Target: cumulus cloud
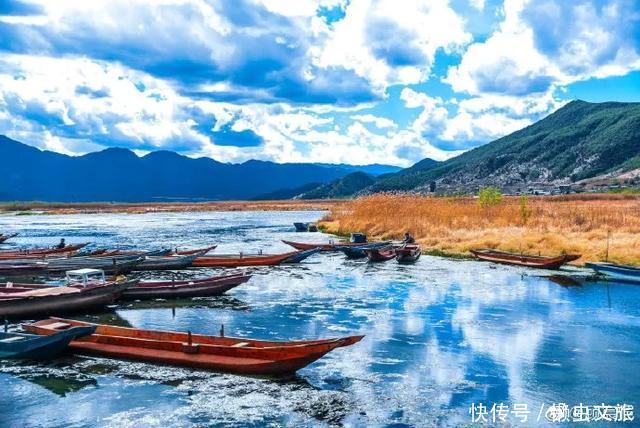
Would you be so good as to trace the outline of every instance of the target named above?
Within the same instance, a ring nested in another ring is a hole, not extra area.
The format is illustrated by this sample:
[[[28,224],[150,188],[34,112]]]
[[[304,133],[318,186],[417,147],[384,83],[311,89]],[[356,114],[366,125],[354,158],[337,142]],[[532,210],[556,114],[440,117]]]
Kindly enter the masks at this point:
[[[640,41],[637,35],[637,29],[640,24],[640,7],[637,1],[618,0],[604,3],[596,0],[561,2],[546,0],[504,0],[504,20],[497,31],[484,41],[472,44],[465,53],[460,64],[450,69],[446,81],[457,91],[476,95],[490,93],[495,94],[524,95],[547,92],[555,85],[563,85],[593,77],[605,77],[625,74],[631,70],[640,69]]]

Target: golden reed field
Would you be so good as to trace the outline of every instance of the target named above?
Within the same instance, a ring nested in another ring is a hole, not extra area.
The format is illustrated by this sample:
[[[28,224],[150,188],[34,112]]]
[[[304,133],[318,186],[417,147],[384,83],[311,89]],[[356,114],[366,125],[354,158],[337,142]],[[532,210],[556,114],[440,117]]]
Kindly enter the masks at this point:
[[[382,194],[364,197],[339,205],[335,205],[320,224],[328,232],[342,235],[354,231],[366,232],[370,238],[387,239],[401,239],[405,231],[410,231],[427,252],[455,255],[466,255],[471,248],[492,248],[508,251],[547,255],[566,253],[579,253],[584,256],[575,263],[580,264],[590,261],[600,261],[605,259],[608,232],[610,233],[609,260],[621,263],[640,264],[640,197],[629,195],[573,195],[550,197],[506,197],[494,206],[482,207],[477,198],[466,197],[460,198],[430,197]]]

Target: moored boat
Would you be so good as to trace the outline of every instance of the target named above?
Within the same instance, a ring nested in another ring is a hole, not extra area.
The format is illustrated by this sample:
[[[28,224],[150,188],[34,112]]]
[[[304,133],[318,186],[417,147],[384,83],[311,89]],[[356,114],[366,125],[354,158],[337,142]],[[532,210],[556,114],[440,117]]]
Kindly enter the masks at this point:
[[[221,295],[230,290],[248,281],[251,276],[242,273],[194,280],[166,281],[142,281],[124,291],[121,297],[123,299],[140,299],[173,298],[208,297]]]
[[[606,263],[586,263],[585,266],[594,270],[598,274],[609,280],[636,283],[640,283],[640,268],[627,265],[622,265],[611,263]]]
[[[69,346],[74,352],[110,358],[140,361],[159,364],[194,368],[248,375],[289,375],[317,360],[334,349],[352,345],[361,340],[364,336],[356,336],[310,341],[297,341],[281,342],[256,340],[248,338],[237,338],[165,331],[156,331],[97,324],[95,334],[72,341]],[[48,335],[76,326],[92,326],[93,324],[79,321],[53,318],[22,326],[30,333]]]
[[[134,271],[148,271],[171,270],[178,270],[185,269],[191,266],[196,258],[197,258],[205,254],[202,252],[191,255],[151,256],[144,257],[144,260],[133,268]]]
[[[293,223],[293,224],[295,228],[296,232],[307,232],[310,223],[296,222]]]
[[[572,254],[567,254],[553,257],[543,256],[534,256],[500,251],[489,249],[477,249],[470,252],[480,260],[503,264],[507,264],[526,267],[548,269],[557,269],[569,262],[579,259],[582,255]]]
[[[259,266],[270,266],[288,263],[297,263],[314,254],[320,250],[314,248],[306,251],[296,251],[279,254],[259,254],[247,255],[243,254],[215,255],[198,257],[193,263],[193,267],[236,267]]]
[[[374,243],[357,246],[337,246],[336,249],[343,252],[348,259],[360,259],[367,257],[366,249],[372,249],[379,248],[388,246],[390,242],[381,242],[379,243]]]
[[[420,258],[421,254],[421,248],[417,245],[409,244],[411,245],[405,245],[401,247],[396,248],[395,251],[396,255],[396,259],[398,263],[414,263]]]
[[[75,285],[52,287],[44,287],[15,292],[6,288],[0,294],[0,318],[8,318],[23,319],[36,316],[83,311],[94,308],[101,307],[114,303],[124,290],[135,284],[138,280],[131,280],[120,282],[107,282],[102,284]]]
[[[395,257],[395,249],[391,246],[384,246],[386,247],[374,248],[369,248],[365,250],[367,257],[370,262],[382,262],[390,260]]]
[[[29,267],[43,273],[56,273],[85,268],[104,270],[106,274],[111,274],[115,275],[129,273],[139,264],[144,261],[144,257],[134,255],[134,256],[75,257],[47,258],[45,262],[40,264],[34,263],[33,259],[14,259],[0,262],[0,272],[2,272],[2,268],[8,265],[14,267],[25,266],[25,270],[30,270]]]
[[[0,332],[0,359],[16,359],[45,360],[54,358],[67,349],[70,342],[74,339],[92,334],[95,330],[94,326],[73,327],[67,330],[61,331],[49,336],[44,336],[24,333],[4,332]]]
[[[84,244],[69,245],[63,248],[40,248],[24,249],[0,250],[0,259],[29,258],[41,258],[54,255],[59,256],[77,253],[76,252],[87,245],[87,243],[82,243]]]

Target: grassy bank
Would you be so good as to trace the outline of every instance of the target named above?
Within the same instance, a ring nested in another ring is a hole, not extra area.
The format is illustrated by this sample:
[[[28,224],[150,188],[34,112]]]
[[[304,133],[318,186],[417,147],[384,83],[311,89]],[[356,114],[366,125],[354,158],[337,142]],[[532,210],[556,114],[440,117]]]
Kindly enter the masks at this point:
[[[156,212],[197,212],[220,211],[284,211],[307,210],[330,210],[334,205],[342,203],[341,201],[315,200],[302,201],[292,200],[282,201],[231,201],[209,202],[182,202],[160,203],[112,203],[104,202],[80,203],[17,202],[0,203],[0,212],[27,215],[31,213],[60,214],[126,213],[131,214],[136,214]]]
[[[354,231],[366,232],[371,238],[389,239],[400,239],[405,231],[410,231],[427,251],[461,255],[468,254],[469,249],[486,247],[510,251],[547,255],[566,253],[579,253],[584,256],[577,263],[604,260],[607,246],[607,233],[611,232],[609,260],[622,263],[640,264],[640,198],[632,195],[580,195],[528,198],[507,197],[495,205],[482,207],[475,198],[438,198],[417,196],[375,195],[357,199],[344,204],[333,206],[320,225],[329,233],[343,234]]]

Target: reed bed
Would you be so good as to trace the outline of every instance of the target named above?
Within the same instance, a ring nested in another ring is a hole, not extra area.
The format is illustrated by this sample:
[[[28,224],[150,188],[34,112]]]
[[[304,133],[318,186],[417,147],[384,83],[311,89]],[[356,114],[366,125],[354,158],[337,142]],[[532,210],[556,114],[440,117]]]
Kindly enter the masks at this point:
[[[564,253],[579,253],[584,256],[575,263],[581,264],[590,261],[603,261],[607,256],[607,238],[609,234],[609,261],[640,265],[640,197],[625,195],[573,195],[558,197],[540,197],[525,199],[514,197],[506,197],[495,206],[482,207],[476,197],[453,198],[381,194],[360,198],[341,205],[335,205],[320,224],[328,232],[345,235],[353,231],[366,232],[371,238],[384,239],[400,239],[406,231],[411,232],[427,252],[455,255],[468,255],[469,250],[475,248],[490,248],[531,254],[552,255]]]

